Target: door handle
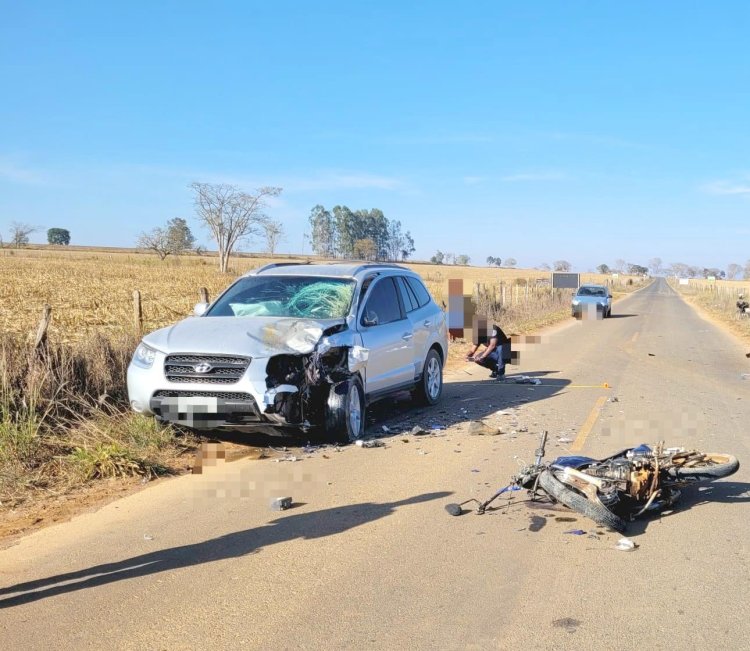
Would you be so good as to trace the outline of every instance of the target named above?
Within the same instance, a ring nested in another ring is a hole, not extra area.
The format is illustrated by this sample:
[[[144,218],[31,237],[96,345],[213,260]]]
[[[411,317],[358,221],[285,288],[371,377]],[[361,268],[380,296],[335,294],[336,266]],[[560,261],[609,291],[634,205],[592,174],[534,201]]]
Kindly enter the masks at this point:
[[[405,333],[402,337],[403,340],[407,341],[413,338],[413,334],[411,333]]]

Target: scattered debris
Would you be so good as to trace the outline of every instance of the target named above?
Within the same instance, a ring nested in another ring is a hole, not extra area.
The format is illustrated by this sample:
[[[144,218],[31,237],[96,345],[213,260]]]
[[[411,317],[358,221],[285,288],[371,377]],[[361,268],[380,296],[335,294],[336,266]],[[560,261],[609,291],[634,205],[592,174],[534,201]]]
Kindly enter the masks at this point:
[[[559,437],[557,440],[558,442],[563,443],[569,443],[573,442],[573,439],[568,437]]]
[[[648,353],[648,356],[655,357],[655,354],[651,353]]]
[[[541,380],[537,378],[533,378],[526,375],[515,378],[514,381],[517,384],[524,384],[541,385]]]
[[[492,435],[497,433],[481,421],[470,421],[468,425],[468,435]]]
[[[154,540],[154,536],[149,534],[144,534],[143,537],[144,540],[149,541],[150,541]]]
[[[390,434],[392,431],[390,428],[384,425],[381,428],[384,433],[386,434]]]
[[[631,540],[627,538],[621,538],[616,545],[615,549],[622,551],[634,551],[638,546]]]
[[[742,373],[741,375],[741,379],[746,380],[750,380],[750,373]]]
[[[609,398],[609,402],[615,403],[619,402],[619,398],[617,396],[613,396]]]
[[[366,448],[370,448],[385,447],[385,443],[379,440],[374,439],[364,440],[360,439],[355,441],[355,446]]]
[[[422,427],[418,425],[411,429],[409,433],[410,434],[414,436],[421,436],[430,434],[430,432]]]
[[[530,523],[527,529],[531,532],[537,532],[541,530],[545,526],[547,522],[546,518],[539,516],[535,515],[530,517]]]
[[[570,534],[578,536],[585,535],[586,533],[587,532],[581,529],[572,529],[574,530],[569,530],[564,532],[564,534]]]
[[[283,462],[296,462],[301,460],[301,459],[293,455],[286,455],[285,457],[273,459],[276,463]]]
[[[450,515],[455,516],[460,516],[463,512],[461,505],[455,503],[451,503],[444,506],[445,509]]]
[[[480,471],[479,469],[475,468],[471,469],[471,472],[474,473],[479,473]]]
[[[270,509],[273,511],[282,511],[291,508],[292,504],[292,499],[291,495],[286,497],[281,497],[273,499],[270,504]]]
[[[576,522],[577,518],[573,517],[563,516],[558,516],[560,517],[555,517],[555,521],[558,522]],[[552,517],[551,513],[548,517]]]

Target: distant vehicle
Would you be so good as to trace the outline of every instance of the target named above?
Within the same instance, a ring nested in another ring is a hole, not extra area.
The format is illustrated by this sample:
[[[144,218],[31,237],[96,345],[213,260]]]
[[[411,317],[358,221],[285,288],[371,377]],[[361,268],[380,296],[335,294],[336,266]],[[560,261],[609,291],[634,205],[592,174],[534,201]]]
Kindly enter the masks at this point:
[[[193,316],[145,336],[137,348],[127,373],[130,406],[137,412],[153,415],[158,419],[195,428],[250,429],[264,424],[297,428],[347,443],[363,436],[367,403],[406,389],[425,405],[437,404],[443,389],[443,368],[448,352],[448,332],[444,312],[435,304],[418,275],[399,265],[340,263],[335,264],[271,264],[242,276],[211,304],[197,303]]]
[[[591,312],[593,316],[605,318],[609,317],[611,313],[612,296],[606,286],[600,285],[581,285],[573,295],[571,306],[572,316],[580,318],[586,313]]]

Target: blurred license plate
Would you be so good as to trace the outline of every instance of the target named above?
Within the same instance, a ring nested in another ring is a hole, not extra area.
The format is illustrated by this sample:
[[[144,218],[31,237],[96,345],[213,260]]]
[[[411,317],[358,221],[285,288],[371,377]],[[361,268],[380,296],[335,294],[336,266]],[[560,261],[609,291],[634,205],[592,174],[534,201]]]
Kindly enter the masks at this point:
[[[214,397],[186,396],[177,398],[177,408],[180,413],[218,413],[218,399]]]

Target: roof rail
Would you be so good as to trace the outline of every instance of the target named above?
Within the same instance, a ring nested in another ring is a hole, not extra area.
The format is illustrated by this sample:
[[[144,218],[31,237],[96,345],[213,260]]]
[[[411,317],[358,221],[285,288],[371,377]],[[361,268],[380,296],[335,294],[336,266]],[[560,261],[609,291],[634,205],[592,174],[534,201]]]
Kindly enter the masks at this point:
[[[271,269],[281,267],[301,265],[308,265],[311,263],[308,261],[304,262],[288,262],[270,263],[263,266],[250,272],[255,274]]]
[[[355,268],[352,273],[353,276],[366,269],[371,268],[388,268],[409,270],[401,265],[390,263],[370,263],[362,264]]]

